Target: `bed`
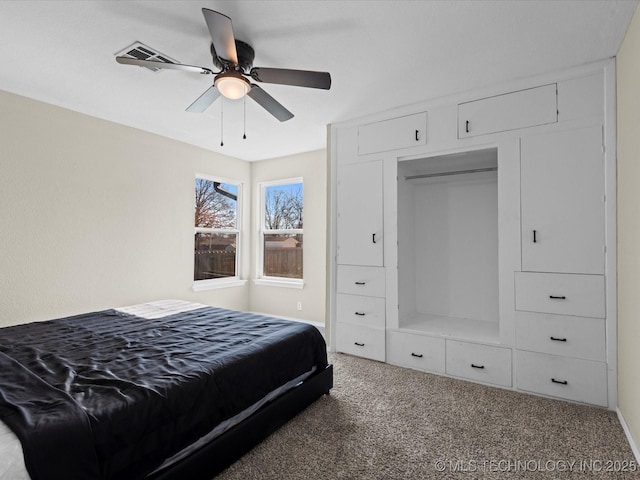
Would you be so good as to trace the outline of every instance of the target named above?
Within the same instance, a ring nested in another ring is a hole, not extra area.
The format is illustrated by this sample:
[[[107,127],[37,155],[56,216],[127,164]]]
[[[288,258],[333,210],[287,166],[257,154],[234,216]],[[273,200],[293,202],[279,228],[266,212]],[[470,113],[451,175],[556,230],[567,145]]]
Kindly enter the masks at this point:
[[[210,479],[333,387],[333,369],[327,362],[326,343],[317,328],[307,324],[180,301],[162,301],[0,329],[0,478],[40,480],[46,478],[83,479]]]

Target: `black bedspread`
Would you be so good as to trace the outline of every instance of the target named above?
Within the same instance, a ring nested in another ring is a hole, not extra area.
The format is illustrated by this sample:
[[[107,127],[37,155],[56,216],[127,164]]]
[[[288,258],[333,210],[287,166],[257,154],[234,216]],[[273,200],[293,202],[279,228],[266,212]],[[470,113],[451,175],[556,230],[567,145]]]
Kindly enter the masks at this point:
[[[27,468],[32,479],[130,479],[143,477],[170,456],[202,436],[223,420],[233,416],[250,406],[280,385],[316,367],[323,368],[327,365],[326,346],[318,330],[310,325],[211,307],[154,320],[145,319],[111,310],[0,329],[0,417],[22,441]]]

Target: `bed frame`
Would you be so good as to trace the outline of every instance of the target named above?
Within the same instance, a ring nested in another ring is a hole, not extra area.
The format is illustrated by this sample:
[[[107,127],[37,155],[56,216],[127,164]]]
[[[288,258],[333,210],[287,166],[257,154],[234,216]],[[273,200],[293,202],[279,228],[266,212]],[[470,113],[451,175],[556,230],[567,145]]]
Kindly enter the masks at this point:
[[[153,480],[177,480],[187,478],[195,480],[210,480],[299,413],[324,394],[328,394],[333,385],[333,367],[330,363],[324,370],[316,373],[303,382],[279,397],[268,403],[242,422],[227,431],[181,461],[146,478]]]

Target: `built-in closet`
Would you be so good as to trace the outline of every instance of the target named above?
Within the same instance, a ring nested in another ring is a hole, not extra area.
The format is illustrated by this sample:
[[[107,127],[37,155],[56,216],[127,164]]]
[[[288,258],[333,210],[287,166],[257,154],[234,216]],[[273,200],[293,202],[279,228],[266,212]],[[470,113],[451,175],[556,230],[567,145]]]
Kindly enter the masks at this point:
[[[615,61],[605,60],[594,64],[400,108],[331,126],[331,203],[330,348],[335,351],[494,386],[615,409],[617,404],[616,363],[616,282]]]

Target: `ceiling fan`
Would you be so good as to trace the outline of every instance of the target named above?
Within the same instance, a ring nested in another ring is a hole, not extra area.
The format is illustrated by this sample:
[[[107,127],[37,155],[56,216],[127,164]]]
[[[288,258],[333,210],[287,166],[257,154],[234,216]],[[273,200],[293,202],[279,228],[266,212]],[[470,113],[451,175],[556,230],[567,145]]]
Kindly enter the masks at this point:
[[[213,84],[185,110],[189,112],[203,112],[221,95],[230,99],[238,99],[246,95],[250,97],[281,122],[291,119],[294,115],[264,90],[246,77],[258,82],[324,89],[330,89],[332,76],[327,72],[322,72],[274,68],[253,67],[255,52],[249,44],[235,39],[230,18],[216,11],[204,8],[202,10],[212,40],[211,51],[214,65],[221,70],[216,72],[204,67],[133,58],[122,56],[115,57],[118,63],[153,68],[170,69],[215,75]]]

